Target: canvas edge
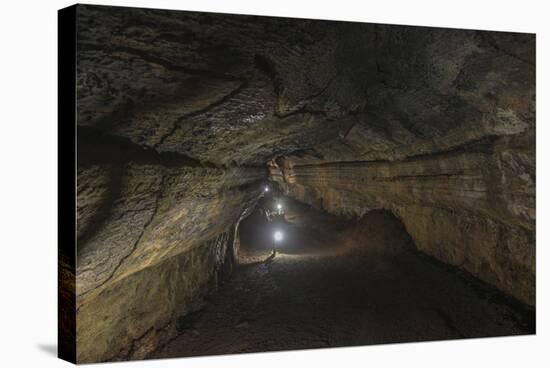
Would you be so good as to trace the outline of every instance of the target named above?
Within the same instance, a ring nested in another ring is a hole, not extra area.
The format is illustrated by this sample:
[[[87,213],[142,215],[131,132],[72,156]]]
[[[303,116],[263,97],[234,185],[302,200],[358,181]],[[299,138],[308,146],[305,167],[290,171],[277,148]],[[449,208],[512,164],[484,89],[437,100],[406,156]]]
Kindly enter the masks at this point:
[[[76,363],[76,296],[75,289],[76,249],[76,106],[76,26],[77,4],[69,7],[58,10],[58,153],[58,266],[58,357],[72,363]],[[72,125],[73,129],[68,129]]]

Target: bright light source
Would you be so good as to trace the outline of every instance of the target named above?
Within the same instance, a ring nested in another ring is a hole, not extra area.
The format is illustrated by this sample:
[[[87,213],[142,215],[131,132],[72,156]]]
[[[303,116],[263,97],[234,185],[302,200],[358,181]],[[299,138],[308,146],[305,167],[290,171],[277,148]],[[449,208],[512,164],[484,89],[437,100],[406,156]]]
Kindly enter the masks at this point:
[[[269,192],[269,188],[267,185],[264,189],[265,192]]]
[[[282,204],[278,203],[280,204],[277,204],[277,209],[280,210],[282,209]]]
[[[274,233],[274,237],[275,241],[281,241],[283,237],[283,235],[281,231],[277,231]]]

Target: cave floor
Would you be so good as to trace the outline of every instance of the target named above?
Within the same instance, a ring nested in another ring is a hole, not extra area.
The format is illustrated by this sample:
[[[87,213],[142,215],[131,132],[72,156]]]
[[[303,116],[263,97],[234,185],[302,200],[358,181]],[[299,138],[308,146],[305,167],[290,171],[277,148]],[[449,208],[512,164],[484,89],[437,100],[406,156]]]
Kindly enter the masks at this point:
[[[280,254],[268,260],[269,253],[256,254],[244,259],[227,282],[221,285],[218,292],[209,297],[202,309],[183,318],[178,323],[178,336],[153,354],[154,358],[285,350],[465,338],[529,334],[534,333],[534,313],[510,300],[497,291],[461,272],[443,265],[426,256],[411,251],[397,254],[388,254],[381,252],[357,252],[319,256],[304,254]]]

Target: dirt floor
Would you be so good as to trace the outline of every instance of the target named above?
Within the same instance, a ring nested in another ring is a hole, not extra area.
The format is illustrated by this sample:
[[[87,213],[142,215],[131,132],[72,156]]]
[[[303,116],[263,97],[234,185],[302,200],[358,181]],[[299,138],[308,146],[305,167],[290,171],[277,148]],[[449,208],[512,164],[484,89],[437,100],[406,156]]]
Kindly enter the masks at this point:
[[[202,309],[177,321],[179,336],[155,353],[154,358],[300,349],[494,336],[517,335],[535,333],[535,312],[513,301],[494,289],[466,274],[407,248],[407,240],[401,229],[383,214],[378,214],[358,227],[346,230],[332,221],[337,230],[325,231],[304,226],[303,222],[289,216],[291,222],[286,224],[285,232],[288,236],[288,246],[279,246],[281,253],[270,258],[270,244],[241,244],[239,263],[231,277],[206,302]],[[378,229],[378,233],[359,247],[335,246],[334,241],[342,244],[365,237],[366,230]],[[389,251],[387,246],[400,241],[402,246]],[[252,217],[250,227],[262,229]]]

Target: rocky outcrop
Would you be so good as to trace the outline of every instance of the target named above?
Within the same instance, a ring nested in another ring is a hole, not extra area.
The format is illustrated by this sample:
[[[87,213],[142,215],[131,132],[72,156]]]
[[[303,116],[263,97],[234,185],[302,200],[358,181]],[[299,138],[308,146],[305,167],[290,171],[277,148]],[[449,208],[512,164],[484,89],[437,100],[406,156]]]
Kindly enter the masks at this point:
[[[360,216],[373,209],[388,209],[403,222],[419,250],[463,268],[529,304],[534,304],[535,157],[534,148],[535,124],[534,39],[533,35],[244,16],[79,5],[77,42],[78,238],[76,279],[77,321],[77,359],[81,362],[142,357],[172,336],[175,318],[194,310],[231,260],[235,232],[240,220],[248,215],[261,195],[261,184],[267,177],[266,163],[270,163],[271,178],[295,198],[337,215]]]
[[[232,262],[233,242],[236,223],[253,207],[261,192],[260,180],[265,176],[265,168],[231,168],[225,169],[201,166],[176,157],[165,157],[156,153],[124,147],[108,138],[87,135],[83,129],[79,149],[77,221],[79,241],[77,265],[77,355],[80,362],[144,357],[150,351],[173,335],[176,318],[193,310],[204,295],[215,287],[227,264]]]
[[[293,166],[292,158],[283,161],[282,175],[274,178],[282,181],[288,192],[296,198],[333,213],[348,216],[360,216],[374,209],[389,209],[404,222],[418,249],[432,255],[445,262],[461,267],[527,303],[533,304],[535,299],[535,252],[534,241],[535,211],[535,188],[532,178],[534,167],[529,165],[530,160],[515,148],[511,148],[509,139],[489,143],[480,143],[463,150],[423,156],[400,161],[352,162],[342,162]]]
[[[100,360],[116,360],[143,359],[156,348],[176,336],[176,319],[201,307],[202,298],[215,287],[228,247],[232,246],[232,228],[218,236],[196,247],[180,253],[109,284],[84,296],[78,297],[77,328],[78,328],[77,345],[81,348],[76,352],[80,362],[88,362]]]
[[[419,249],[444,261],[461,267],[528,304],[535,303],[535,161],[534,78],[533,55],[522,53],[527,42],[517,42],[524,36],[518,36],[513,43],[507,34],[488,43],[489,48],[483,49],[485,36],[469,37],[466,32],[466,44],[475,45],[475,56],[454,58],[455,79],[443,89],[440,84],[444,75],[430,74],[418,91],[396,88],[391,105],[370,118],[368,113],[354,125],[346,135],[326,144],[272,162],[272,177],[296,198],[333,213],[359,217],[371,209],[390,209],[402,219]],[[451,62],[428,47],[421,52],[428,53],[431,67],[436,70]],[[405,78],[415,85],[415,75]],[[468,84],[461,84],[464,79],[473,79]],[[409,58],[416,54],[409,51]],[[427,96],[432,96],[428,104]]]
[[[337,82],[329,83],[338,73],[334,64],[337,60],[327,51],[339,44],[338,27],[332,27],[328,33],[320,22],[211,14],[123,8],[80,6],[78,40],[78,125],[126,138],[137,145],[163,152],[175,152],[201,161],[224,165],[263,165],[272,157],[329,140],[347,127],[345,121],[333,121],[350,107],[359,103],[360,96],[349,99],[342,95],[337,106],[330,102],[332,111],[325,112],[319,104],[324,91],[336,91],[354,76],[341,74]],[[327,65],[319,64],[318,56],[326,60]]]

